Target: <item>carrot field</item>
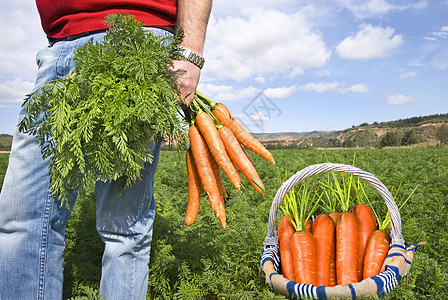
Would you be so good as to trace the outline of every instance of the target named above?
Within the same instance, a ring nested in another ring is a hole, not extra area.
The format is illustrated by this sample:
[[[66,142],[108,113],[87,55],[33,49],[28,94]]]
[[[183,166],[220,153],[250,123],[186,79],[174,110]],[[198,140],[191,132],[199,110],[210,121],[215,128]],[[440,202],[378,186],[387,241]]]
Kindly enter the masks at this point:
[[[249,153],[267,192],[263,195],[256,192],[247,181],[242,183],[247,187],[237,192],[225,176],[223,181],[229,195],[226,202],[227,228],[223,229],[211,209],[205,194],[203,194],[198,217],[193,226],[185,226],[184,219],[187,203],[187,179],[185,153],[163,150],[155,180],[155,193],[157,210],[151,256],[148,292],[148,299],[285,299],[270,291],[259,268],[269,211],[273,196],[281,185],[280,176],[291,175],[309,165],[327,162],[351,164],[373,174],[388,187],[397,199],[405,199],[415,188],[415,192],[401,209],[403,236],[408,244],[427,242],[418,248],[410,272],[386,299],[445,299],[448,291],[448,152],[446,148],[419,149],[404,148],[390,149],[301,150],[271,150],[277,164],[273,165]],[[92,191],[90,195],[77,201],[66,231],[66,248],[64,298],[95,299],[98,295],[98,284],[100,276],[103,245],[95,230],[95,202]],[[372,195],[372,204],[378,212],[385,214],[386,207],[380,195]],[[2,180],[7,163],[8,154],[0,154],[0,180]]]

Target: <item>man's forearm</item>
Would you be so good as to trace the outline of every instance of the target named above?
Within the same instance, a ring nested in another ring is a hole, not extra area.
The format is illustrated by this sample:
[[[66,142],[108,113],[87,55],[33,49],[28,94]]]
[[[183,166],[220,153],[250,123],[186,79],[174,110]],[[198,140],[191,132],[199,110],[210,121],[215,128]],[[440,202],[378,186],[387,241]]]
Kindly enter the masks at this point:
[[[183,46],[202,56],[205,37],[212,4],[212,0],[178,0],[178,15],[177,26],[182,28],[184,31],[184,39],[182,43]]]

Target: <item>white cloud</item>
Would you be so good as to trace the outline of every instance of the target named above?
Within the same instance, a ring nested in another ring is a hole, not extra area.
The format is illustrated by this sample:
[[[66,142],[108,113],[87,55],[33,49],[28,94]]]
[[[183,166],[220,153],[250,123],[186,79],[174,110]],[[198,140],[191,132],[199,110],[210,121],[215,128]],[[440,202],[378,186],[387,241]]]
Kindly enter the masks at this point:
[[[317,93],[336,92],[337,92],[340,87],[340,83],[338,82],[320,82],[316,83],[308,83],[305,85],[300,86],[299,89],[305,91],[310,92],[312,91]]]
[[[21,79],[15,79],[13,80],[8,80],[0,83],[0,103],[5,104],[13,104],[17,105],[22,104],[24,99],[26,95],[30,93],[32,88],[33,88],[34,84],[33,82],[25,81]]]
[[[364,84],[354,84],[356,85],[351,85],[349,88],[343,89],[342,90],[343,93],[349,92],[356,93],[369,93],[369,91],[368,87]]]
[[[448,68],[448,48],[445,48],[441,47],[439,51],[439,52],[434,53],[434,54],[430,59],[430,66],[437,70],[447,70]]]
[[[397,93],[395,94],[389,95],[386,99],[386,103],[392,105],[402,105],[411,104],[419,100],[419,98],[415,96],[408,96]]]
[[[424,39],[434,41],[441,39],[447,39],[448,37],[448,26],[443,26],[439,31],[433,32],[432,32],[430,36],[425,36]]]
[[[331,75],[331,71],[329,70],[320,70],[316,73],[320,76],[322,76],[322,77]]]
[[[329,59],[331,52],[327,49],[320,33],[314,32],[302,11],[288,14],[275,10],[254,8],[250,9],[243,9],[240,16],[232,16],[217,18],[211,17],[207,33],[205,52],[207,63],[204,74],[211,78],[242,80],[253,78],[259,78],[259,76],[280,74],[292,76],[303,74],[304,70],[310,68],[317,68],[323,66]]]
[[[12,80],[18,78],[29,81],[34,80],[37,68],[35,61],[36,53],[47,44],[40,22],[36,7],[33,1],[18,0],[16,1],[2,1],[0,5],[0,55],[1,59],[0,64],[0,81]]]
[[[429,1],[419,1],[415,3],[408,3],[401,5],[393,4],[392,1],[382,0],[338,0],[337,3],[344,8],[350,10],[354,14],[356,18],[360,19],[371,18],[379,17],[395,11],[403,11],[411,9],[416,10],[421,10],[427,7]]]
[[[263,84],[267,81],[266,80],[263,76],[259,76],[253,79],[255,80],[255,81],[259,83]]]
[[[249,119],[253,121],[271,121],[272,119],[271,117],[267,116],[261,112],[256,112],[258,113],[254,113],[248,116]]]
[[[408,72],[405,72],[400,74],[400,78],[404,79],[409,78],[417,77],[419,75],[416,72],[412,71]]]
[[[413,66],[430,68],[436,70],[448,70],[448,26],[445,25],[440,27],[438,31],[429,33],[428,35],[423,37],[424,40],[429,41],[421,44],[416,50],[416,55],[414,55],[414,59],[409,63],[409,66]]]
[[[410,61],[409,64],[410,67],[422,67],[429,68],[435,70],[448,70],[448,45],[447,40],[437,42],[433,43],[428,43],[424,45],[420,46],[414,60]]]
[[[256,113],[248,114],[239,114],[235,116],[237,120],[241,123],[244,128],[250,132],[265,132],[265,122],[271,122],[275,120],[271,117],[261,112],[254,112]]]
[[[383,57],[389,55],[391,51],[400,46],[403,42],[403,36],[396,34],[394,36],[394,29],[390,28],[375,27],[369,24],[362,24],[360,27],[360,31],[354,36],[346,37],[337,47],[336,51],[342,58],[351,59],[369,59]]]
[[[210,94],[215,95],[223,93],[228,93],[233,91],[235,89],[231,86],[225,85],[224,84],[220,85],[216,85],[208,83],[209,84],[199,84],[198,89],[199,90],[204,94]]]
[[[271,99],[282,99],[290,97],[297,89],[298,88],[294,85],[289,87],[269,88],[265,89],[263,92],[265,96]]]
[[[328,93],[330,92],[344,94],[348,92],[357,93],[368,93],[369,91],[368,87],[364,84],[358,83],[360,84],[354,84],[347,88],[339,82],[335,81],[333,82],[327,82],[309,83],[305,85],[300,86],[299,89],[305,91],[309,92],[324,93]]]
[[[259,89],[254,87],[250,86],[246,88],[236,89],[232,86],[224,85],[216,85],[209,83],[204,84],[200,83],[198,86],[198,91],[199,91],[211,99],[216,102],[229,101],[236,101],[244,99],[251,99],[255,97],[260,91]]]

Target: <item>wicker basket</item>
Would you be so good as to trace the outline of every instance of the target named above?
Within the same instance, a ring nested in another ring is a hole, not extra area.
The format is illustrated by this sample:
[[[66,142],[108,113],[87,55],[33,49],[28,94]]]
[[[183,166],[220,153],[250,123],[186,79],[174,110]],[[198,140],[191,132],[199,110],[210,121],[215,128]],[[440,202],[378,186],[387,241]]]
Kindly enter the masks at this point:
[[[417,245],[406,246],[401,231],[401,223],[400,214],[392,195],[384,185],[373,175],[353,166],[341,164],[324,163],[306,167],[287,180],[278,190],[271,206],[266,237],[264,244],[264,251],[261,262],[261,266],[266,276],[266,281],[274,291],[291,298],[335,299],[348,298],[353,299],[365,297],[382,296],[391,292],[403,277],[408,273]],[[381,273],[378,275],[350,285],[344,286],[327,287],[302,284],[287,279],[281,275],[280,257],[278,247],[278,238],[276,227],[277,213],[284,196],[298,183],[312,176],[324,172],[340,172],[354,175],[371,184],[380,194],[386,203],[391,218],[391,245]]]

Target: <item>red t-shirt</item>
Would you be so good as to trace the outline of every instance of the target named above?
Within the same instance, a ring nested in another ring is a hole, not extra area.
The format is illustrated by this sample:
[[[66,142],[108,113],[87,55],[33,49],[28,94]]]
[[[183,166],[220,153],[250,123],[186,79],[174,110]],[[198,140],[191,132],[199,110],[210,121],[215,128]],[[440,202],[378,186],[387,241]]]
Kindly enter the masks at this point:
[[[36,0],[37,8],[39,12],[43,29],[48,38],[62,38],[85,32],[109,28],[104,23],[105,17],[110,14],[115,14],[123,12],[134,15],[139,22],[144,22],[144,26],[170,26],[175,25],[177,13],[177,0]]]

